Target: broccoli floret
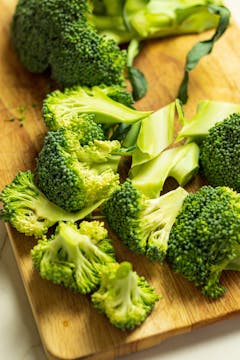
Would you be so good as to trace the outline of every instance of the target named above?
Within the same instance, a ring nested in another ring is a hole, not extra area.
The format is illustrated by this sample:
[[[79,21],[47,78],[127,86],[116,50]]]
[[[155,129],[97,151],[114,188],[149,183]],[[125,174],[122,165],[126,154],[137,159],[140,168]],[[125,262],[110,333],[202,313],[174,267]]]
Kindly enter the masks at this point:
[[[89,1],[85,0],[80,1],[72,0],[67,1],[63,0],[19,0],[15,12],[12,23],[12,38],[13,44],[24,66],[31,71],[40,73],[50,67],[52,76],[57,82],[65,87],[80,84],[88,86],[93,86],[103,83],[107,85],[118,84],[122,84],[124,80],[123,72],[126,66],[126,54],[125,50],[120,50],[116,42],[98,34],[94,27],[89,21],[88,16],[91,11],[91,7]]]
[[[174,271],[181,274],[186,278],[201,287],[203,294],[213,298],[221,296],[226,290],[219,282],[221,274],[223,270],[240,270],[240,240],[239,236],[240,224],[240,195],[229,188],[225,187],[218,187],[204,186],[195,193],[187,196],[172,228],[169,239],[168,252],[168,259]]]
[[[51,131],[55,131],[61,128],[66,128],[78,133],[79,140],[81,145],[85,145],[96,140],[105,140],[104,132],[101,124],[97,124],[95,121],[95,114],[82,114],[77,114],[70,118],[62,117],[57,117],[59,118],[53,117],[48,117],[44,118],[47,128]]]
[[[60,121],[62,123],[71,124],[72,118],[82,113],[93,114],[95,115],[95,121],[98,123],[112,125],[112,124],[121,123],[131,124],[151,114],[151,111],[139,111],[130,108],[118,102],[111,99],[107,94],[106,88],[97,87],[89,88],[79,86],[67,89],[63,92],[56,90],[48,95],[43,104],[43,117],[48,127]]]
[[[207,100],[203,100],[198,105],[196,114],[189,120],[184,118],[182,119],[183,125],[181,129],[178,133],[177,140],[180,140],[184,138],[200,143],[208,133],[211,128],[218,123],[222,121],[230,115],[237,112],[240,112],[240,104],[229,103],[225,102],[219,102]]]
[[[240,113],[235,113],[223,121],[218,123],[210,129],[208,134],[204,139],[200,147],[200,162],[201,168],[209,184],[213,186],[227,186],[239,192],[240,192],[240,180],[239,176],[240,170],[240,165],[239,161],[240,157],[240,139],[239,135],[240,123]]]
[[[118,263],[114,263],[105,268],[101,275],[100,282],[100,288],[90,296],[94,307],[106,315],[112,324],[122,330],[129,329],[133,329],[138,325],[143,322],[152,310],[159,298],[155,291],[142,276],[138,276],[136,272],[132,270],[132,265],[126,261],[119,264]]]
[[[158,197],[163,188],[166,179],[170,177],[174,178],[180,186],[184,186],[197,174],[199,167],[199,148],[197,144],[193,142],[186,144],[177,146],[163,151],[157,156],[151,160],[137,166],[131,167],[129,177],[130,177],[135,188],[150,198]]]
[[[145,254],[150,259],[162,262],[165,257],[167,249],[169,233],[173,223],[182,205],[182,203],[188,193],[183,188],[179,187],[175,190],[171,191],[166,194],[154,199],[149,199],[136,189],[130,180],[126,180],[121,187],[114,192],[104,205],[104,211],[108,224],[117,234],[126,246],[136,253]]]
[[[119,149],[120,145],[118,141],[110,142],[112,141],[96,141],[88,145],[81,146],[77,134],[70,130],[62,128],[54,132],[50,132],[46,135],[44,145],[37,160],[37,169],[38,183],[39,187],[48,198],[59,206],[68,211],[76,211],[92,205],[97,202],[104,199],[106,200],[119,184],[119,176],[116,172],[117,166],[120,156],[111,154],[112,151]]]
[[[101,273],[108,264],[115,262],[114,250],[110,239],[108,239],[108,234],[102,223],[96,221],[90,222],[83,221],[78,228],[77,224],[60,222],[54,235],[49,239],[45,237],[37,242],[39,243],[32,249],[31,254],[33,261],[34,267],[39,270],[41,277],[57,284],[61,284],[83,294],[87,294],[96,289],[99,283],[99,278]]]
[[[39,237],[46,233],[50,227],[60,221],[76,221],[84,218],[99,206],[100,206],[101,202],[96,203],[91,206],[80,211],[79,212],[71,213],[64,210],[48,200],[44,194],[38,189],[34,182],[34,174],[29,170],[25,172],[19,172],[11,183],[4,188],[1,194],[1,200],[3,204],[3,209],[1,212],[1,219],[8,222],[20,232],[28,236],[32,236]]]

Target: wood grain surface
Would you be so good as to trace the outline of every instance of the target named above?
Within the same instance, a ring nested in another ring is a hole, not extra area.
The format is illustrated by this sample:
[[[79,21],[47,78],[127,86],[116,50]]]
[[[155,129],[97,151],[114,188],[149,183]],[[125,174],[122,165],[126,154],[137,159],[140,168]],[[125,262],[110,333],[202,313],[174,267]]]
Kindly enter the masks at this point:
[[[203,297],[195,287],[180,276],[172,273],[167,264],[161,265],[152,263],[142,256],[133,255],[116,237],[114,242],[118,261],[125,259],[132,262],[136,271],[145,277],[162,297],[147,320],[135,330],[123,332],[110,325],[107,319],[96,311],[91,305],[89,297],[80,295],[41,279],[37,272],[33,270],[30,252],[36,241],[20,234],[7,225],[8,233],[45,350],[49,359],[109,359],[152,346],[169,337],[215,321],[235,315],[240,313],[240,274],[233,272],[225,273],[222,277],[222,282],[229,289],[222,298],[213,301]],[[42,99],[55,86],[46,75],[32,75],[23,68],[11,47],[9,36],[9,26],[16,0],[1,0],[0,25],[0,136],[1,140],[0,153],[0,189],[10,182],[19,170],[34,169],[36,156],[41,148],[46,131],[41,116]],[[240,102],[240,48],[239,44],[240,32],[233,23],[222,39],[217,43],[211,56],[204,58],[196,69],[191,73],[189,91],[190,97],[185,109],[187,117],[193,114],[199,101],[206,99],[225,101]],[[146,75],[149,86],[148,95],[135,106],[139,109],[154,110],[167,104],[175,98],[183,73],[183,69],[186,53],[196,41],[208,37],[211,32],[199,35],[190,35],[162,40],[146,42],[136,64]],[[198,176],[187,188],[195,191],[203,182]],[[26,106],[25,114],[26,118],[23,122],[16,119],[20,116],[19,106]],[[14,117],[16,121],[8,121]]]

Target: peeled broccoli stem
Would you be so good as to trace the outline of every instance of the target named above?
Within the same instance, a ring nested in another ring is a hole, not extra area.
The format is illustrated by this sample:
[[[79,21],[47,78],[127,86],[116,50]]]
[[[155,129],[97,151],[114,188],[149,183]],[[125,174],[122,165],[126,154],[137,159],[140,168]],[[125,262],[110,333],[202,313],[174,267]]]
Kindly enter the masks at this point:
[[[139,166],[134,167],[130,169],[130,177],[134,187],[149,198],[155,198],[159,196],[159,194],[163,188],[165,182],[168,177],[172,177],[177,181],[180,186],[185,186],[193,177],[197,173],[199,166],[199,146],[193,142],[192,143],[181,145],[161,152],[159,156]]]
[[[199,1],[192,1],[191,4],[187,4],[181,0],[173,1],[161,1],[152,0],[148,1],[138,0],[128,0],[123,7],[119,7],[112,10],[110,5],[104,1],[104,7],[101,12],[96,13],[89,17],[89,21],[92,22],[100,33],[112,38],[119,43],[129,42],[134,37],[140,39],[164,37],[171,35],[177,35],[187,33],[194,33],[203,31],[216,26],[218,21],[218,17],[209,11],[208,6],[212,4],[223,5],[223,2],[217,0],[209,1],[207,5],[205,0]]]
[[[177,140],[182,140],[180,139],[186,138],[191,141],[201,142],[208,133],[211,128],[217,123],[222,121],[230,115],[234,113],[240,112],[240,104],[235,104],[233,103],[204,100],[199,103],[198,105],[196,114],[189,120],[185,118],[182,119],[183,125],[177,136]]]
[[[106,92],[99,87],[96,86],[92,88],[80,87],[71,88],[62,93],[58,90],[48,95],[43,104],[43,114],[45,121],[50,123],[59,117],[63,119],[66,118],[66,121],[78,114],[83,113],[95,114],[95,120],[97,123],[108,124],[122,123],[131,124],[151,114],[151,111],[138,111],[113,100],[104,93]]]
[[[1,200],[3,204],[3,209],[1,213],[1,217],[4,221],[8,222],[20,232],[28,236],[34,236],[39,237],[46,233],[50,227],[59,221],[76,221],[84,218],[100,206],[104,200],[99,201],[77,212],[68,212],[47,199],[45,195],[38,189],[34,182],[34,176],[29,169],[27,172],[19,172],[11,183],[4,188],[1,195]]]
[[[158,298],[158,296],[143,277],[139,277],[132,269],[132,266],[129,262],[125,261],[120,264],[114,264],[109,267],[108,271],[104,271],[101,277],[99,290],[92,294],[91,298],[94,306],[96,308],[100,311],[106,314],[112,324],[123,330],[128,329],[132,329],[143,322],[153,308]]]
[[[173,224],[182,206],[184,200],[189,193],[179,186],[177,189],[169,192],[157,198],[145,200],[143,210],[140,211],[138,215],[140,220],[140,229],[142,240],[139,245],[144,248],[144,245],[146,248],[146,256],[150,259],[162,262],[165,257],[167,252],[169,235]]]
[[[156,157],[172,143],[174,139],[174,130],[175,108],[175,102],[173,102],[153,113],[149,116],[143,119],[136,124],[133,124],[132,127],[124,140],[123,145],[126,146],[134,145],[134,141],[136,144],[136,148],[132,154],[132,163],[131,167],[133,168],[146,162]]]

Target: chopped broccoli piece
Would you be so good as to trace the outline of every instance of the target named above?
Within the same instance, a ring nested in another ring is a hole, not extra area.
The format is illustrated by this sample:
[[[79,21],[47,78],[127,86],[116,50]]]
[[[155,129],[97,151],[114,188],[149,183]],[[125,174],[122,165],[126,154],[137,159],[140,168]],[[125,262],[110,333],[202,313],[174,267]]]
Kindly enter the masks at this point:
[[[179,132],[177,138],[179,140],[186,138],[197,142],[201,142],[208,133],[211,127],[212,127],[217,123],[222,121],[230,115],[236,112],[240,112],[240,104],[213,101],[207,100],[203,100],[198,105],[196,114],[189,120],[183,118],[183,127]]]
[[[213,186],[227,186],[239,192],[240,192],[240,180],[239,176],[240,170],[240,165],[239,161],[240,157],[240,139],[239,135],[240,123],[240,113],[234,113],[224,120],[218,123],[210,129],[208,135],[204,138],[200,147],[200,166],[209,184]]]
[[[101,205],[102,201],[100,201],[78,212],[73,213],[68,212],[49,201],[46,197],[37,187],[34,182],[34,174],[29,170],[25,172],[19,172],[11,183],[4,188],[1,194],[1,200],[3,204],[3,209],[1,212],[1,219],[8,222],[20,232],[28,236],[32,236],[39,237],[46,233],[50,227],[60,221],[76,221],[84,218],[99,206]]]
[[[208,6],[213,5],[223,5],[223,2],[219,0],[205,1],[207,0],[197,0],[193,1],[177,0],[172,1],[166,0],[128,0],[124,2],[120,1],[114,1],[114,7],[112,1],[105,0],[101,1],[93,1],[93,14],[89,15],[90,22],[92,22],[100,33],[112,38],[119,43],[124,43],[128,42],[133,38],[142,39],[163,37],[171,35],[177,35],[187,33],[192,33],[201,32],[205,30],[216,26],[218,22],[218,16],[210,11]]]
[[[59,122],[70,124],[73,117],[82,113],[95,114],[95,121],[98,123],[106,124],[110,125],[118,123],[122,123],[131,124],[151,114],[151,111],[139,111],[130,108],[118,102],[111,99],[107,94],[106,89],[99,87],[88,88],[79,86],[77,87],[67,89],[63,92],[57,90],[49,94],[44,101],[43,108],[43,117],[48,127],[51,127],[51,123],[55,124]]]
[[[173,102],[153,113],[148,117],[141,120],[138,136],[137,135],[136,148],[132,155],[132,163],[131,167],[133,168],[146,162],[149,161],[157,156],[170,145],[171,145],[174,139],[174,129],[175,107],[175,102]],[[123,143],[129,143],[131,137],[135,137],[135,134],[132,135],[130,131]],[[136,126],[135,124],[132,126]]]
[[[57,284],[61,284],[83,294],[87,294],[96,289],[99,283],[99,278],[101,273],[107,265],[115,262],[114,250],[110,239],[108,239],[108,234],[102,223],[96,221],[90,222],[83,221],[78,228],[77,224],[60,222],[53,236],[49,240],[45,237],[37,242],[38,243],[31,251],[34,267],[39,270],[41,277]]]
[[[129,329],[134,329],[135,327],[143,322],[152,310],[159,298],[154,290],[142,276],[138,276],[136,272],[132,270],[132,266],[129,262],[125,261],[119,264],[114,263],[105,268],[101,275],[100,282],[100,289],[91,295],[91,299],[95,308],[106,315],[112,324],[122,330]]]
[[[118,85],[113,85],[111,86],[101,86],[102,91],[109,97],[113,100],[124,105],[128,107],[133,108],[134,100],[131,93],[125,90],[125,89]]]
[[[183,188],[179,187],[175,190],[171,191],[166,194],[154,199],[149,199],[136,189],[130,180],[126,180],[121,187],[114,192],[104,205],[104,211],[108,224],[117,234],[126,246],[136,253],[144,254],[152,260],[156,260],[162,262],[166,254],[169,234],[170,230],[184,199],[188,194]]]
[[[97,33],[94,27],[90,22],[88,18],[91,9],[90,2],[86,0],[79,1],[73,0],[66,1],[62,0],[19,0],[15,12],[12,23],[12,41],[17,53],[25,67],[32,72],[41,73],[48,68],[51,68],[52,76],[57,82],[65,87],[79,84],[89,86],[99,85],[103,83],[107,85],[118,84],[122,84],[124,80],[123,72],[126,66],[126,54],[125,50],[120,50],[116,42]]]
[[[130,177],[134,187],[144,194],[148,197],[153,198],[158,197],[163,187],[165,182],[168,177],[173,177],[180,186],[184,186],[197,174],[199,167],[199,146],[195,142],[177,146],[161,152],[158,156],[147,162],[141,165],[130,168]]]
[[[81,146],[78,138],[78,134],[63,128],[54,132],[50,132],[46,135],[44,145],[37,160],[37,169],[38,183],[39,187],[48,198],[59,206],[68,211],[76,211],[92,205],[97,202],[104,199],[106,200],[119,184],[119,176],[116,171],[120,156],[111,153],[120,148],[120,143],[117,141],[96,141],[87,145]]]
[[[196,286],[200,286],[203,294],[213,298],[221,296],[226,290],[219,282],[221,274],[223,270],[240,270],[240,240],[239,236],[240,224],[240,195],[229,188],[225,187],[218,187],[204,186],[194,194],[189,194],[186,198],[173,226],[170,233],[168,249],[168,259],[174,271],[181,274],[187,279],[194,282]]]
[[[69,118],[65,117],[51,117],[45,116],[44,120],[47,127],[49,131],[55,131],[61,128],[66,128],[78,133],[79,140],[81,145],[85,145],[96,140],[105,140],[104,132],[101,124],[97,124],[95,121],[95,114],[86,114],[78,114],[73,116]]]

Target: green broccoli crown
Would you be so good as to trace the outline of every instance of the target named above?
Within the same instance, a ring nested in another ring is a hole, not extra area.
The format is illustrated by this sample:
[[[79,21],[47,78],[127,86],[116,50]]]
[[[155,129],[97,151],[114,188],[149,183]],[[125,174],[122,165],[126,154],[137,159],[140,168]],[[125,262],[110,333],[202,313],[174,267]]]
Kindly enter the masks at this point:
[[[104,213],[107,219],[109,225],[119,236],[125,245],[135,252],[145,254],[151,260],[162,262],[166,255],[170,230],[184,199],[188,193],[181,187],[155,199],[149,199],[134,187],[131,181],[127,180],[123,185],[114,192],[104,205]]]
[[[222,295],[226,289],[219,282],[222,271],[227,269],[232,270],[240,270],[240,240],[239,236],[240,224],[240,195],[229,188],[225,187],[218,187],[204,186],[195,193],[187,196],[183,204],[182,209],[177,217],[170,234],[168,250],[168,259],[174,271],[180,273],[186,278],[202,288],[202,293],[212,298],[216,298]]]
[[[112,40],[104,37],[98,34],[88,20],[90,9],[89,2],[86,0],[79,1],[75,0],[66,1],[62,0],[19,0],[13,19],[12,26],[12,40],[15,48],[22,62],[29,71],[41,73],[49,67],[51,68],[53,78],[59,83],[65,86],[71,86],[75,84],[80,84],[91,86],[103,83],[107,85],[116,84],[120,84],[124,81],[123,71],[126,66],[126,52],[120,50],[117,44]]]
[[[99,283],[99,278],[100,274],[107,265],[115,262],[114,249],[110,239],[108,239],[108,234],[102,223],[96,221],[90,222],[83,221],[78,228],[77,224],[60,222],[55,233],[49,240],[45,238],[41,239],[36,246],[32,249],[31,254],[33,261],[34,267],[39,270],[41,277],[45,279],[50,280],[57,284],[61,284],[75,291],[85,294],[89,293],[95,289]]]
[[[39,187],[48,198],[67,211],[76,211],[88,207],[101,200],[107,198],[118,185],[119,181],[119,176],[113,169],[113,165],[111,161],[107,162],[106,158],[107,156],[106,151],[102,163],[95,163],[94,153],[88,145],[81,147],[78,139],[78,135],[71,131],[66,129],[61,129],[54,132],[48,132],[45,138],[45,142],[37,160],[37,171]],[[88,162],[80,160],[84,158],[88,158]],[[108,149],[112,150],[110,144]],[[93,142],[92,146],[95,146]]]
[[[100,281],[100,287],[91,297],[94,307],[105,314],[113,325],[123,330],[128,329],[132,329],[144,321],[152,310],[158,298],[158,297],[154,290],[143,277],[138,276],[136,272],[132,270],[132,265],[128,262],[125,261],[120,264],[116,263],[111,264],[107,267],[106,267],[102,273]]]
[[[240,192],[240,180],[239,176],[240,168],[239,160],[240,156],[240,139],[239,135],[240,121],[240,113],[234,113],[226,119],[212,127],[202,143],[200,149],[200,163],[204,174],[210,185],[215,186],[228,186],[236,191]]]
[[[94,206],[87,208],[80,212],[72,213],[67,212],[48,200],[44,194],[38,189],[34,182],[34,174],[29,170],[25,172],[19,172],[11,183],[4,188],[1,194],[1,200],[3,204],[3,209],[1,213],[1,217],[4,221],[8,222],[20,232],[28,236],[40,237],[47,232],[49,228],[59,221],[63,220],[64,221],[75,221],[83,218],[93,211],[95,208]],[[96,207],[100,205],[99,202]]]
[[[71,117],[63,117],[55,118],[57,117],[44,116],[44,120],[47,127],[49,131],[55,131],[61,128],[69,129],[77,133],[81,145],[85,145],[96,140],[105,140],[104,132],[101,124],[97,124],[95,121],[95,114],[78,114]],[[45,107],[43,107],[43,113],[45,116]]]
[[[112,99],[108,95],[108,91],[105,86],[104,88],[96,86],[90,88],[77,86],[77,87],[68,88],[63,92],[57,90],[49,94],[44,101],[43,106],[43,115],[45,122],[49,127],[60,122],[64,124],[70,125],[74,117],[80,114],[95,114],[95,120],[98,123],[106,124],[110,125],[118,123],[124,123],[131,124],[149,115],[151,112],[138,111],[130,108]]]

